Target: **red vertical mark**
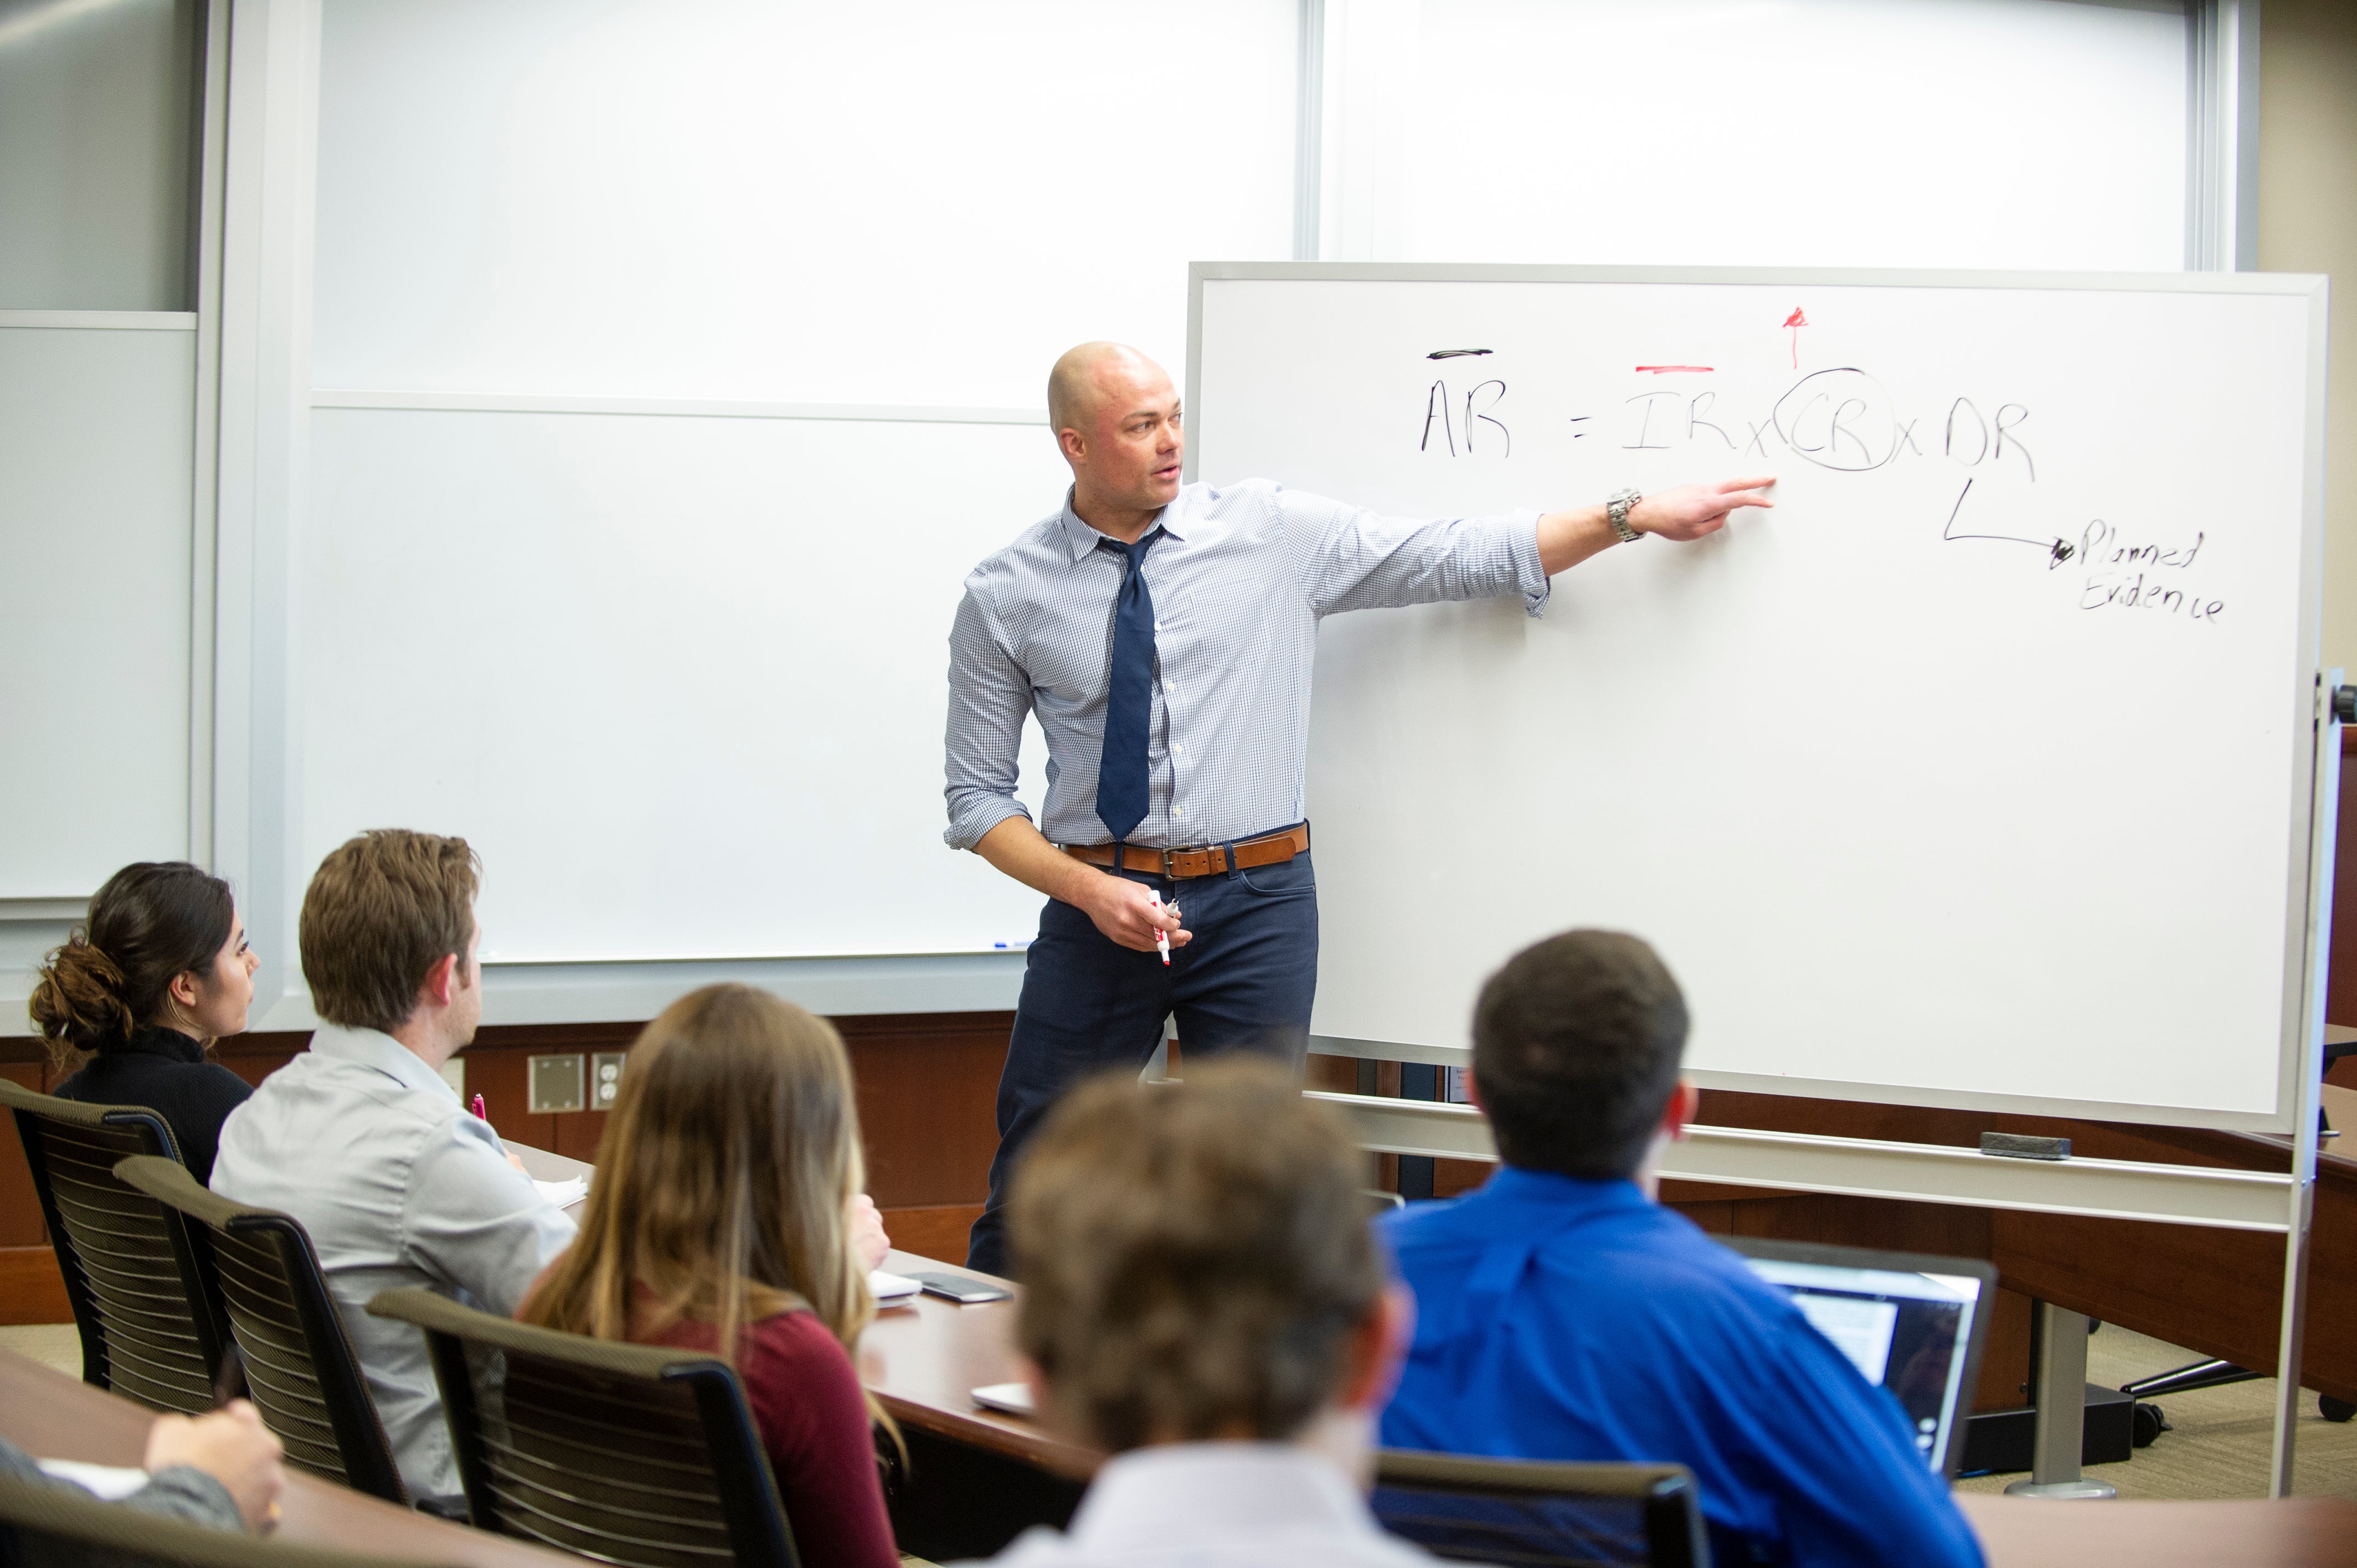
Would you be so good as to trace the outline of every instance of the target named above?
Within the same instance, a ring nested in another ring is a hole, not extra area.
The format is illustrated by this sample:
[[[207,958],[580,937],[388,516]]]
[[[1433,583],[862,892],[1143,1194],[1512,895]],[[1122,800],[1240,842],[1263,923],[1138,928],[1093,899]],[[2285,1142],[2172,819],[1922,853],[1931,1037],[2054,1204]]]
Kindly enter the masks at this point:
[[[1797,370],[1797,343],[1798,328],[1809,325],[1802,308],[1796,307],[1781,325],[1787,328],[1792,329],[1792,367]]]

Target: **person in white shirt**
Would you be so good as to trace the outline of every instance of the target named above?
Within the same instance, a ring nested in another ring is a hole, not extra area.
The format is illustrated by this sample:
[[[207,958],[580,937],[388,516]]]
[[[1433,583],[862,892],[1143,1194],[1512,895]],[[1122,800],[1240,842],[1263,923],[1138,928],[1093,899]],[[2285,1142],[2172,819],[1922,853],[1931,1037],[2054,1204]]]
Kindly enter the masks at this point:
[[[1016,1170],[1009,1198],[1009,1241],[1022,1295],[1016,1332],[1039,1416],[1067,1438],[1111,1452],[1065,1532],[1035,1528],[994,1560],[1004,1568],[1101,1568],[1162,1563],[1241,1568],[1315,1563],[1342,1568],[1418,1568],[1435,1560],[1380,1530],[1367,1506],[1375,1419],[1393,1385],[1409,1327],[1410,1301],[1386,1276],[1360,1196],[1361,1158],[1332,1113],[1304,1099],[1292,1075],[1266,1063],[1241,1060],[1190,1067],[1185,1083],[1146,1089],[1126,1072],[1077,1089],[1052,1112]]]
[[[229,1199],[289,1213],[307,1228],[413,1502],[438,1512],[462,1512],[462,1487],[422,1332],[410,1324],[369,1316],[366,1304],[382,1291],[411,1285],[442,1288],[501,1316],[511,1316],[536,1275],[576,1238],[576,1222],[540,1193],[485,1121],[468,1112],[440,1069],[474,1037],[482,1005],[473,906],[480,865],[464,839],[380,829],[348,841],[323,860],[306,894],[298,930],[302,962],[316,1013],[325,1021],[307,1052],[273,1075],[225,1121],[210,1186]]]

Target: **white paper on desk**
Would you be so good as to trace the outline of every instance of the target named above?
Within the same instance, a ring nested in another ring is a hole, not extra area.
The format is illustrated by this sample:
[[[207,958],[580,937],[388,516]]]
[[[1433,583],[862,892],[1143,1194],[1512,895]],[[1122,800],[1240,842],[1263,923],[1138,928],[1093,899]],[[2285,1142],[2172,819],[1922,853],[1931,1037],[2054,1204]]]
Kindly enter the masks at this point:
[[[919,1281],[878,1269],[871,1272],[869,1282],[872,1294],[880,1302],[903,1298],[918,1294],[921,1289]]]
[[[1010,1382],[982,1387],[971,1390],[971,1397],[979,1407],[1004,1413],[1028,1417],[1035,1413],[1029,1386],[1022,1382]]]
[[[145,1469],[119,1467],[70,1460],[38,1459],[38,1468],[50,1477],[77,1485],[106,1501],[120,1501],[146,1486],[151,1477]]]
[[[560,1208],[568,1207],[586,1198],[588,1187],[587,1180],[577,1176],[556,1180],[534,1180],[534,1185],[547,1200]]]

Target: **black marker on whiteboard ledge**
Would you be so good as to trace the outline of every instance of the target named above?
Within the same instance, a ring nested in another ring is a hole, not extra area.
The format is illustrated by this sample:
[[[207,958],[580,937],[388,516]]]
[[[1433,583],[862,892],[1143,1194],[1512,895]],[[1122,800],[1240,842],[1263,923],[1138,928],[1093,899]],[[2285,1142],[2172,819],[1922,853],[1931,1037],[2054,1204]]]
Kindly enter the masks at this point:
[[[1162,964],[1167,967],[1170,961],[1170,952],[1168,931],[1157,924],[1156,928],[1156,944]],[[1148,889],[1149,904],[1158,913],[1162,908],[1158,891]]]

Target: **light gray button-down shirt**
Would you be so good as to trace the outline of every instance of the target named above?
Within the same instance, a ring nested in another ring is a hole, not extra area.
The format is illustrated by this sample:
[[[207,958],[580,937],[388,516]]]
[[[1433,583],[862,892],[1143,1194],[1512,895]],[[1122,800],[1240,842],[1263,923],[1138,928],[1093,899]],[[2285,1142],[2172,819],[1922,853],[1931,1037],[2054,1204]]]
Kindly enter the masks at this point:
[[[1383,1532],[1356,1487],[1328,1459],[1292,1444],[1226,1442],[1152,1446],[1117,1455],[1099,1470],[1065,1534],[1042,1527],[1027,1531],[993,1561],[1001,1568],[1146,1568],[1156,1563],[1200,1568],[1297,1568],[1310,1563],[1335,1568],[1429,1568],[1437,1561],[1412,1544]]]
[[[1150,703],[1147,813],[1129,840],[1150,848],[1231,843],[1301,821],[1317,623],[1340,611],[1523,592],[1530,614],[1541,614],[1550,589],[1537,553],[1535,510],[1480,519],[1401,520],[1254,479],[1223,489],[1190,484],[1164,510],[1143,570],[1156,614],[1157,676]],[[1060,844],[1108,842],[1095,805],[1109,678],[1114,603],[1125,559],[1072,511],[1067,504],[971,573],[952,631],[946,759],[947,843],[968,850],[1003,820],[1028,813],[1015,799],[1025,714],[1037,712],[1049,753],[1041,832]]]
[[[288,1212],[307,1230],[407,1487],[414,1498],[454,1498],[462,1490],[424,1337],[414,1326],[367,1315],[366,1303],[382,1292],[402,1286],[454,1287],[483,1310],[511,1316],[537,1273],[575,1239],[576,1224],[511,1164],[490,1124],[469,1114],[443,1078],[388,1034],[329,1026],[316,1032],[308,1050],[274,1073],[224,1122],[210,1187],[233,1201]]]

